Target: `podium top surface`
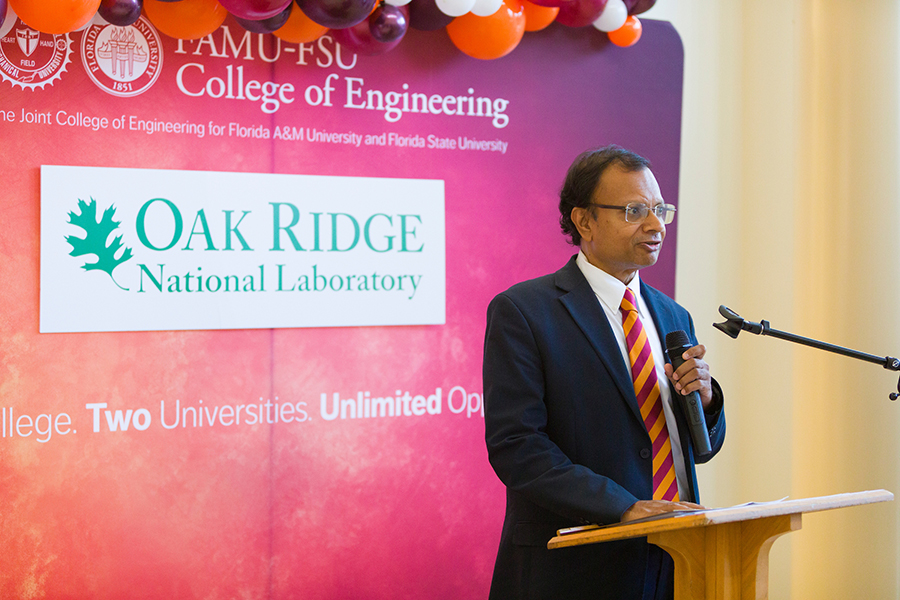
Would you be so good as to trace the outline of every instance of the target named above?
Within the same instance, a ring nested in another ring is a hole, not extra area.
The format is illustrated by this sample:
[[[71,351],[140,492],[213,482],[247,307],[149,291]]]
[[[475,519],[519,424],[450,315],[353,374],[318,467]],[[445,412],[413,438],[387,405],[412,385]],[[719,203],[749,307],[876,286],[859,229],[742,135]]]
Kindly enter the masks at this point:
[[[759,504],[750,504],[724,508],[675,512],[626,523],[620,523],[604,526],[589,526],[560,531],[547,545],[551,549],[646,536],[651,534],[696,527],[701,527],[777,516],[820,511],[890,501],[894,498],[893,494],[885,490],[869,491],[831,495],[821,497],[779,501]]]

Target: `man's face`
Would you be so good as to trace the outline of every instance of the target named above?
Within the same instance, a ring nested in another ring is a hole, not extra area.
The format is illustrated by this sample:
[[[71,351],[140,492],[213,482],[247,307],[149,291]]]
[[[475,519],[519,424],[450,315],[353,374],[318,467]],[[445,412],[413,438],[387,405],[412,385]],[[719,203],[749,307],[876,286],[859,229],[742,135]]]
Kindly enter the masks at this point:
[[[637,270],[655,264],[666,233],[665,225],[651,212],[642,223],[630,223],[626,221],[624,210],[589,207],[585,209],[575,208],[572,212],[572,218],[582,237],[581,248],[590,263],[626,283],[630,282]],[[652,208],[664,202],[656,180],[650,169],[628,172],[615,163],[604,171],[592,196],[591,203],[620,206],[635,202],[640,202]]]

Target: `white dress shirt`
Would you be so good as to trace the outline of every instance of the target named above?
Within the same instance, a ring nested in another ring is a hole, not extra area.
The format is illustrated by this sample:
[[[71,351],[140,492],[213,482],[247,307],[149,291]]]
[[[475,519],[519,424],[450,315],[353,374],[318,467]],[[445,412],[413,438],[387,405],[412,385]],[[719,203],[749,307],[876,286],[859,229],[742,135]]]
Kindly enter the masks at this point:
[[[640,280],[637,272],[628,285],[636,298],[641,322],[647,334],[660,386],[660,394],[670,439],[679,494],[679,498],[684,499],[689,497],[685,464],[672,403],[672,394],[664,368],[666,361],[659,335],[646,304],[640,292]],[[584,254],[580,250],[575,262],[590,285],[605,313],[619,346],[623,360],[630,375],[631,369],[620,307],[627,287],[620,280],[589,263]]]

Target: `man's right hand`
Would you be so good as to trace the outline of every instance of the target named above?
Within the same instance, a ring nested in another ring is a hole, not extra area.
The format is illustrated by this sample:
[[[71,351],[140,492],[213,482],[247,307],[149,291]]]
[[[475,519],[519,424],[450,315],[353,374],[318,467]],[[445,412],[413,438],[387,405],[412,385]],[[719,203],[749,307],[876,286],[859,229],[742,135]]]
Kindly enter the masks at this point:
[[[621,515],[621,522],[627,522],[669,512],[688,510],[701,510],[705,508],[701,505],[689,502],[675,502],[660,500],[652,500],[648,501],[639,501],[634,504]]]

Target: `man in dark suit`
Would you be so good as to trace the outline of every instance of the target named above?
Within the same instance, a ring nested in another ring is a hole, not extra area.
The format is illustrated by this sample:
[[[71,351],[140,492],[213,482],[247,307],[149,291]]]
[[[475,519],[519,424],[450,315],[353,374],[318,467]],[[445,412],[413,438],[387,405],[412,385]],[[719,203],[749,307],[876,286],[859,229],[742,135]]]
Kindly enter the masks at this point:
[[[703,346],[697,343],[690,314],[670,298],[640,281],[638,270],[655,264],[675,208],[665,203],[646,159],[614,145],[581,154],[570,168],[560,196],[560,225],[580,251],[558,272],[516,285],[494,298],[488,310],[484,363],[486,442],[492,467],[507,487],[507,507],[491,589],[491,599],[571,599],[655,600],[673,597],[673,566],[670,556],[644,538],[548,551],[547,543],[558,529],[591,523],[606,524],[699,507],[694,454],[687,424],[673,396],[697,391],[701,397],[713,451],[704,461],[721,449],[725,431],[721,388],[710,376]],[[693,346],[683,354],[685,363],[675,372],[665,356],[662,337],[675,330],[685,330]]]

